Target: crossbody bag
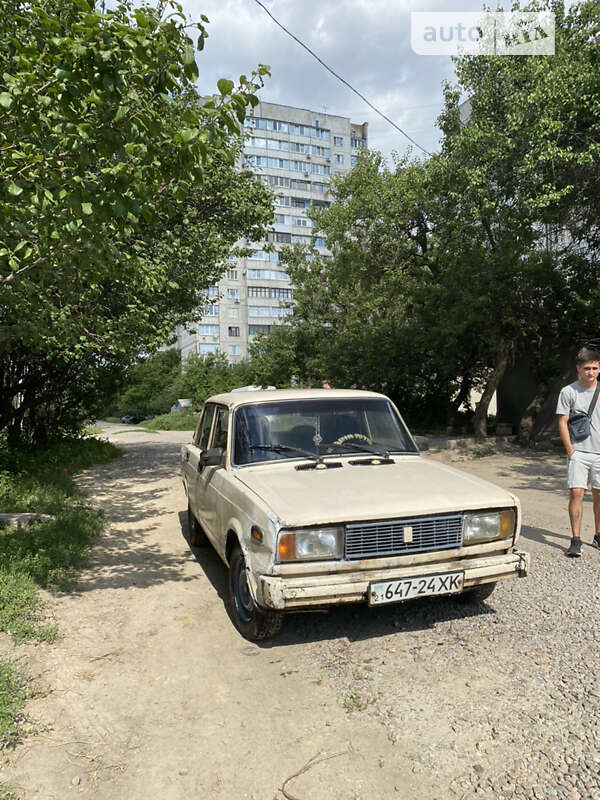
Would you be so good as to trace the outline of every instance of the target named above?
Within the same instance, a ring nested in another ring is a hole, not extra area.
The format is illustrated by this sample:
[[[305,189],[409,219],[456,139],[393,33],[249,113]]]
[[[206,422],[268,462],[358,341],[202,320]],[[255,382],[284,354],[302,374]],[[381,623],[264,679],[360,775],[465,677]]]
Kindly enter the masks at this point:
[[[598,382],[591,402],[587,412],[581,411],[571,411],[568,420],[568,428],[571,442],[580,442],[588,438],[591,432],[591,419],[600,391],[600,382]]]

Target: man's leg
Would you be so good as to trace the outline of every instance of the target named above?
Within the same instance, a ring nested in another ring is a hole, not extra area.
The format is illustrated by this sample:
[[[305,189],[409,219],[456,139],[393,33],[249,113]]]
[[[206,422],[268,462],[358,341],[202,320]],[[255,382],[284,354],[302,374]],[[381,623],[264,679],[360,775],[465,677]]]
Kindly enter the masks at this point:
[[[580,532],[582,515],[583,499],[585,490],[581,488],[569,488],[569,515],[572,533],[572,538],[569,547],[566,551],[566,556],[573,558],[581,557],[581,543]]]
[[[600,489],[592,488],[593,504],[594,515],[595,525],[595,532],[597,535],[600,531]]]
[[[569,491],[569,504],[568,508],[572,534],[573,538],[579,538],[581,525],[583,501],[585,489],[581,488],[571,488]]]

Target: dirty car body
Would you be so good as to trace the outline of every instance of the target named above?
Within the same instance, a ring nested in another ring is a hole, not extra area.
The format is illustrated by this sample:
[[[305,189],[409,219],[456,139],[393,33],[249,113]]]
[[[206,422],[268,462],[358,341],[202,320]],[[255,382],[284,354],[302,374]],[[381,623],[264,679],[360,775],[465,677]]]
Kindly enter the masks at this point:
[[[208,399],[191,443],[182,447],[181,458],[192,544],[212,544],[229,569],[231,615],[240,632],[249,639],[263,639],[278,632],[285,611],[364,601],[373,606],[422,596],[454,594],[470,600],[485,600],[499,580],[527,575],[530,556],[517,549],[521,520],[518,498],[504,489],[422,456],[397,409],[385,395],[353,390],[273,390],[228,393]]]

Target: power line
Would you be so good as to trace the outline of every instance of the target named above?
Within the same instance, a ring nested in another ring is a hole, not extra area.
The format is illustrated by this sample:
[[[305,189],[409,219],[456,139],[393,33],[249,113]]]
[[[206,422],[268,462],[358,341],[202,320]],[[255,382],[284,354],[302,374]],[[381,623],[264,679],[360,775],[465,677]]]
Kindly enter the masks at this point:
[[[276,19],[260,0],[254,0],[267,14],[275,23],[279,27],[310,54],[333,75],[366,103],[369,107],[390,124],[418,148],[427,155],[431,156],[431,153],[419,144],[386,115],[373,105],[370,101],[330,67],[313,51]]]

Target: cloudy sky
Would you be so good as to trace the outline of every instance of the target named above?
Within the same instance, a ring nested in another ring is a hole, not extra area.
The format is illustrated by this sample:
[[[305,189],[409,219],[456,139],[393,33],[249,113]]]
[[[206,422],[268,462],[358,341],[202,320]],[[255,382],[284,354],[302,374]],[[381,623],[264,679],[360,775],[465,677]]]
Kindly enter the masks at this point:
[[[410,47],[410,11],[481,11],[483,0],[325,0],[261,0],[274,17],[349,83],[428,151],[438,150],[440,133],[435,123],[442,106],[442,81],[453,80],[454,72],[450,56],[417,56]],[[248,74],[259,62],[270,65],[272,74],[261,93],[262,100],[346,116],[359,123],[369,122],[369,145],[389,158],[392,152],[405,153],[411,144],[278,27],[254,0],[181,0],[191,20],[204,13],[209,19],[209,35],[204,52],[197,55],[200,72],[199,90],[203,93],[213,92],[220,76],[235,79],[241,74]],[[496,0],[488,0],[488,6],[496,8]],[[414,156],[421,152],[413,147]]]

